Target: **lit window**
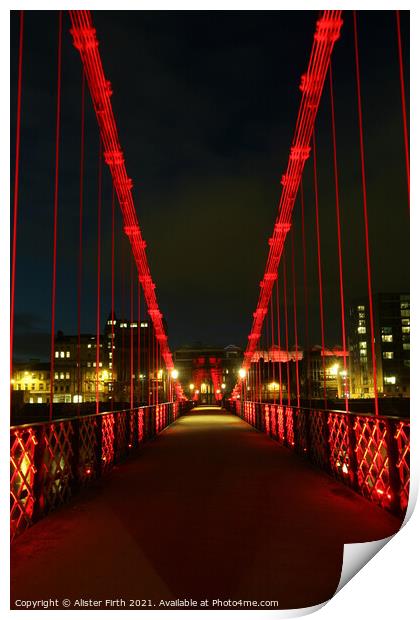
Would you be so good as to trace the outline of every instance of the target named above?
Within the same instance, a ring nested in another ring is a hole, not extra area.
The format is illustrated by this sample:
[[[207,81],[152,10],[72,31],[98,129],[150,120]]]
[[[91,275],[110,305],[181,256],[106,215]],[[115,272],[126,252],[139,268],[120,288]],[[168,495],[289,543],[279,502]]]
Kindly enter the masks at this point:
[[[112,352],[109,352],[109,359],[112,359]]]
[[[359,334],[366,334],[366,327],[358,327],[357,331],[358,331]]]
[[[70,379],[70,373],[68,372],[65,373],[65,378],[68,379]]]
[[[65,355],[64,351],[61,351],[60,354],[60,358],[64,358],[65,356]]]
[[[360,349],[360,357],[367,357],[367,351],[366,349],[362,349],[361,351]]]
[[[408,303],[402,303],[400,304],[401,310],[406,310],[410,308],[410,304]]]
[[[404,317],[410,317],[410,310],[401,310],[401,316]]]
[[[359,342],[359,349],[367,349],[367,343],[366,341],[363,341]]]
[[[384,383],[387,384],[395,385],[396,383],[396,377],[394,376],[388,376],[390,377],[385,376],[384,379]]]
[[[37,403],[39,404],[43,402],[42,399],[42,397],[38,397],[37,399]]]
[[[383,352],[383,358],[386,359],[393,359],[394,357],[394,353],[390,351],[386,351],[388,352]]]
[[[93,364],[93,367],[96,367],[96,362],[93,362],[92,366]]]
[[[91,367],[91,362],[87,362],[87,367]]]
[[[59,376],[58,372],[55,372],[54,375],[54,379],[58,379],[59,377]]]
[[[403,350],[410,350],[410,343],[403,343]]]
[[[137,323],[135,322],[131,323],[130,322],[130,327],[133,328],[137,328]]]
[[[403,326],[402,329],[402,333],[407,334],[411,333],[410,332],[410,327]]]
[[[58,358],[59,356],[59,352],[57,351],[55,351],[55,358]]]
[[[402,325],[407,326],[411,325],[410,324],[410,319],[403,318],[402,320],[401,318],[401,321]]]
[[[67,351],[66,354],[66,358],[70,358],[70,351]]]
[[[381,333],[384,334],[392,334],[392,327],[382,327],[381,329]]]
[[[102,362],[99,362],[99,367],[102,367]]]
[[[111,370],[112,368],[112,362],[109,362],[108,366]]]
[[[60,375],[60,379],[64,379],[65,377],[64,372],[61,372]]]
[[[361,305],[360,305],[358,306],[357,307],[358,311],[363,311],[365,310],[365,306]]]
[[[93,345],[89,344],[88,343],[87,348],[91,348],[91,346]]]
[[[32,397],[31,398],[30,396],[29,402],[31,405],[34,401]]]
[[[393,336],[391,335],[384,335],[383,333],[382,338],[382,342],[393,342]]]

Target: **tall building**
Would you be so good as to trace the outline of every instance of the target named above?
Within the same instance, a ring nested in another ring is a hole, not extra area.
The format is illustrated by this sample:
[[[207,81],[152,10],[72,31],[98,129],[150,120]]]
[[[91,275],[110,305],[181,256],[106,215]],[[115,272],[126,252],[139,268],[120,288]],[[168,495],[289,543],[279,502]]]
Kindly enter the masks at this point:
[[[380,293],[374,296],[373,301],[374,327],[374,344],[377,375],[378,396],[408,397],[410,393],[410,295],[405,293],[395,294]],[[370,323],[369,303],[367,298],[359,298],[350,306],[349,329],[351,393],[353,398],[370,398],[374,396],[374,388]]]
[[[99,335],[99,353],[97,357],[97,336],[93,334],[66,335],[59,330],[55,338],[54,353],[53,403],[77,403],[96,402],[97,394],[100,402],[112,401],[129,404],[132,384],[135,403],[147,404],[157,393],[160,403],[166,396],[166,372],[157,352],[151,324],[147,320],[130,324],[128,320],[114,318],[114,323],[109,317],[106,323],[104,333]],[[22,363],[15,363],[11,382],[14,395],[14,401],[26,404],[50,403],[50,362],[41,362],[37,359]]]

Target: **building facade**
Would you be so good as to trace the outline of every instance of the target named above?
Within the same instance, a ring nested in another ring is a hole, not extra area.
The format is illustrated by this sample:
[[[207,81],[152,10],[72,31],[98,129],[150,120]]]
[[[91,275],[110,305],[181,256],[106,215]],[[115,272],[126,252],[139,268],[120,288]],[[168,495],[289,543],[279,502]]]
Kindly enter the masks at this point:
[[[66,335],[60,331],[56,334],[54,352],[53,403],[80,403],[95,402],[98,396],[99,402],[111,401],[129,404],[133,388],[133,399],[136,404],[147,404],[158,398],[161,403],[167,395],[167,374],[160,358],[152,332],[153,329],[148,320],[130,323],[126,319],[108,318],[104,331],[99,337],[99,344],[96,334]],[[50,403],[50,363],[32,360],[23,363],[15,363],[11,385],[13,391],[23,404]]]
[[[410,297],[408,293],[390,294],[381,293],[374,296],[373,301],[374,327],[374,346],[376,366],[378,395],[388,397],[409,397],[410,393]],[[374,386],[369,306],[368,299],[360,298],[353,303],[350,308],[349,327],[351,390],[353,398],[372,398],[374,394]]]

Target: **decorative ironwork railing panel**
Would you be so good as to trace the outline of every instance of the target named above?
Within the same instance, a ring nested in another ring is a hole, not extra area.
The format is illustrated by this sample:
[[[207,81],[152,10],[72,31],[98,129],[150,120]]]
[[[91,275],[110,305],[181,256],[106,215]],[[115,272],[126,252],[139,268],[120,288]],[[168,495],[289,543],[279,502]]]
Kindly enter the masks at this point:
[[[11,427],[10,460],[11,533],[12,539],[52,510],[65,503],[82,487],[111,470],[116,462],[120,462],[145,441],[151,438],[191,407],[189,402],[170,402],[153,406],[98,414],[48,422]]]
[[[403,514],[407,507],[409,495],[410,471],[409,463],[410,455],[410,421],[402,418],[349,413],[340,411],[318,410],[247,401],[236,400],[227,402],[227,408],[241,417],[254,427],[270,435],[273,439],[303,455],[371,501],[386,509],[399,515]]]

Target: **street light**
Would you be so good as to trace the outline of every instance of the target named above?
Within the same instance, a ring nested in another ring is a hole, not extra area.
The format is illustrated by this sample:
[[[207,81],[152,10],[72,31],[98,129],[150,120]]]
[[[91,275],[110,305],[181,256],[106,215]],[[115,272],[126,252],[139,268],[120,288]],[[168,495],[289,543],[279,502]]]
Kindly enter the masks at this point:
[[[242,368],[239,371],[239,377],[242,379],[246,377],[246,370]]]
[[[192,382],[189,386],[189,388],[192,392],[193,391],[195,386]]]
[[[222,383],[221,386],[222,389],[225,389],[226,388],[226,384],[224,383]]]
[[[171,375],[172,379],[176,380],[178,378],[179,374],[178,370],[174,369],[171,371]]]

